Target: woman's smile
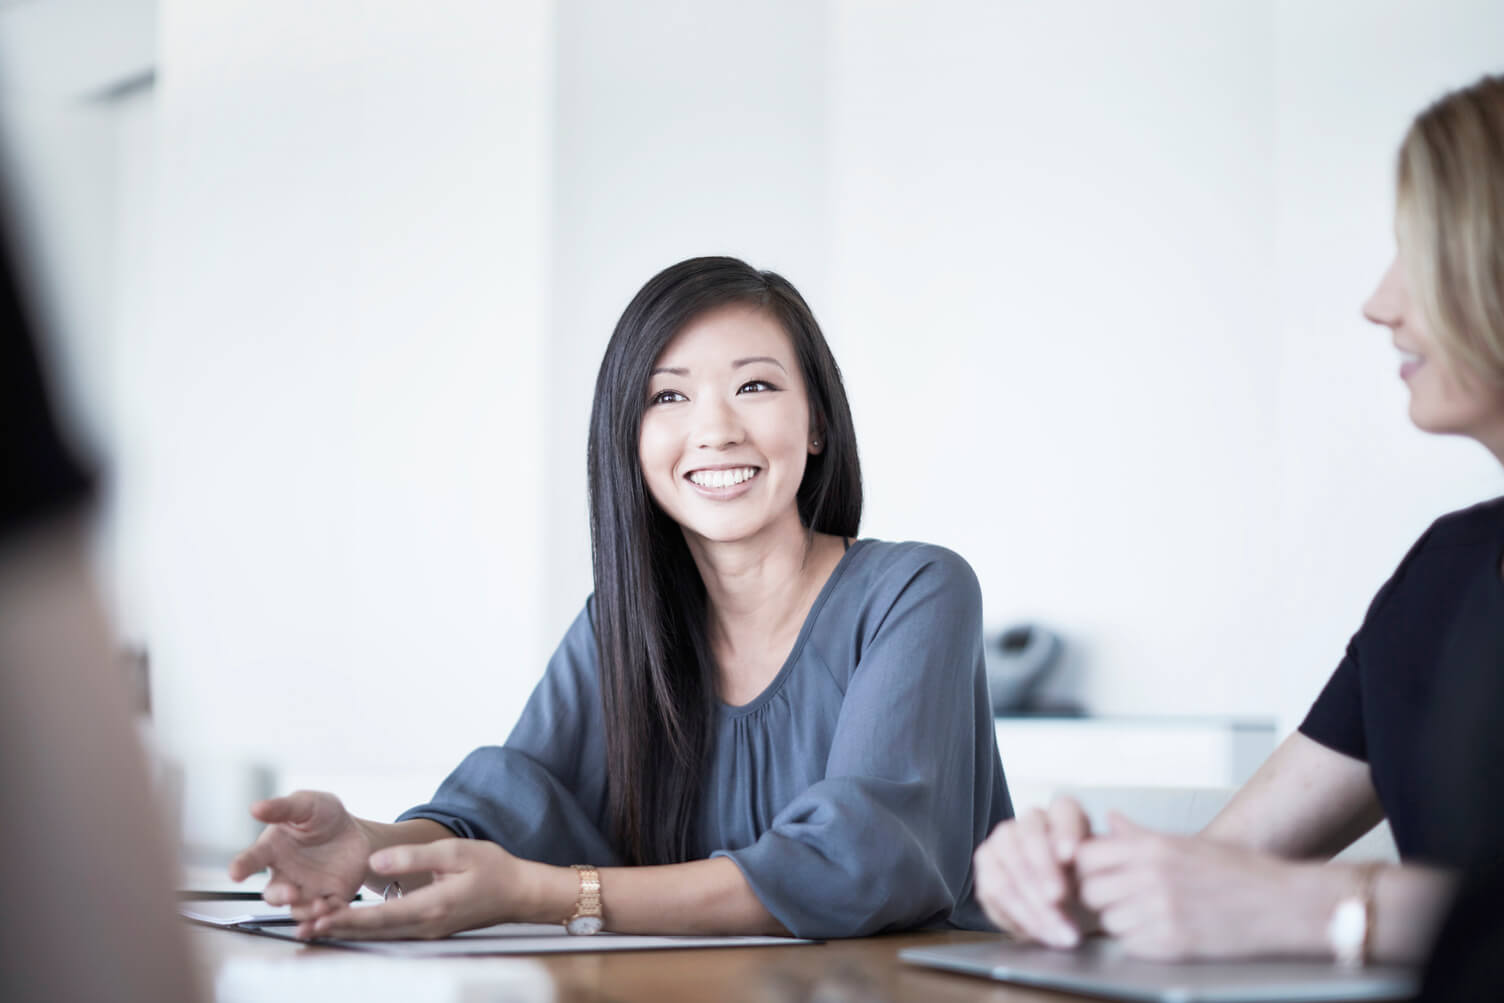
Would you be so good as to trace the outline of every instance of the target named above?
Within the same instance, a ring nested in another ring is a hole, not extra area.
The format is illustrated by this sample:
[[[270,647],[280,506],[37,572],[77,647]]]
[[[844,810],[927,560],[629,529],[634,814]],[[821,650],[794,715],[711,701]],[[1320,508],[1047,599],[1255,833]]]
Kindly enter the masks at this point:
[[[747,465],[703,467],[692,470],[683,478],[691,484],[697,493],[709,499],[720,501],[729,500],[740,496],[751,490],[753,482],[761,471],[759,467]]]
[[[1425,364],[1425,357],[1421,354],[1403,349],[1398,349],[1401,358],[1400,375],[1402,380],[1408,381]]]

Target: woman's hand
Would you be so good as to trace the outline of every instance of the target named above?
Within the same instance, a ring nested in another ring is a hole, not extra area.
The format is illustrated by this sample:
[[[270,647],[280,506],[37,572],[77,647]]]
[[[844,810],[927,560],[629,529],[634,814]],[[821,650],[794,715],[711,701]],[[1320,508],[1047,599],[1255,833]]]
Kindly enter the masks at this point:
[[[265,800],[252,806],[251,815],[268,825],[255,842],[231,862],[228,875],[237,882],[266,868],[272,875],[262,895],[270,905],[291,905],[295,916],[320,902],[346,903],[356,895],[367,873],[367,860],[373,848],[370,834],[332,793],[300,791],[287,796]]]
[[[1073,798],[1059,797],[1044,811],[1036,808],[1017,819],[1000,823],[974,854],[977,896],[990,920],[1001,929],[1022,941],[1036,941],[1058,948],[1074,948],[1094,920],[1081,909],[1077,895],[1074,862],[1079,847],[1090,834],[1090,826],[1082,807]]]
[[[1174,961],[1323,953],[1325,949],[1325,925],[1339,896],[1319,865],[1286,861],[1257,851],[1200,837],[1169,836],[1148,830],[1113,812],[1108,834],[1084,842],[1075,858],[1080,897],[1087,906],[1099,912],[1103,931],[1120,940],[1129,955],[1148,959]]]
[[[344,901],[320,903],[298,927],[297,936],[368,939],[439,938],[463,930],[504,922],[526,920],[531,896],[528,869],[541,866],[518,859],[493,842],[452,837],[421,845],[393,846],[373,854],[368,863],[375,873],[394,875],[431,871],[433,881],[416,890],[377,906],[354,908]]]

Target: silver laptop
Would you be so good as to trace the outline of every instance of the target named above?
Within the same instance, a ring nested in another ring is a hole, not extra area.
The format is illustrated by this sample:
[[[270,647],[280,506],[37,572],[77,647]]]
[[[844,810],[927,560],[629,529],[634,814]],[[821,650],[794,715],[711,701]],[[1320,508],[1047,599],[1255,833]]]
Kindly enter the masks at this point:
[[[1280,1003],[1296,1001],[1410,1000],[1420,988],[1416,970],[1385,965],[1345,970],[1329,963],[1294,961],[1220,962],[1173,964],[1140,961],[1124,957],[1114,941],[1094,938],[1077,951],[1060,951],[1042,947],[1019,945],[999,936],[996,941],[900,950],[899,958],[910,963],[1027,986],[1066,991],[1113,1000],[1182,1003]]]

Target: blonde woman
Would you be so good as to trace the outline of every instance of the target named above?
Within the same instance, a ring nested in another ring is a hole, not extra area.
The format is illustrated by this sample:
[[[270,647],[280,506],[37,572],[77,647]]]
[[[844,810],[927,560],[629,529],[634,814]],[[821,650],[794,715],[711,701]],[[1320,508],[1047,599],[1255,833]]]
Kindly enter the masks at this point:
[[[1419,960],[1428,951],[1469,850],[1443,776],[1432,770],[1432,749],[1441,744],[1435,708],[1454,703],[1457,689],[1478,691],[1501,667],[1478,653],[1496,650],[1504,619],[1504,498],[1442,517],[1422,536],[1374,600],[1345,655],[1301,725],[1198,837],[1168,837],[1114,816],[1105,833],[1092,834],[1080,806],[1068,798],[997,827],[975,854],[979,898],[993,923],[1020,938],[1069,949],[1090,929],[1116,937],[1132,955],[1169,960],[1269,955],[1333,957],[1346,962]],[[1438,101],[1415,118],[1399,151],[1396,220],[1398,252],[1362,311],[1368,320],[1389,330],[1410,395],[1409,416],[1425,432],[1471,436],[1504,464],[1504,77],[1487,77]],[[1386,817],[1404,862],[1390,865],[1321,863]]]

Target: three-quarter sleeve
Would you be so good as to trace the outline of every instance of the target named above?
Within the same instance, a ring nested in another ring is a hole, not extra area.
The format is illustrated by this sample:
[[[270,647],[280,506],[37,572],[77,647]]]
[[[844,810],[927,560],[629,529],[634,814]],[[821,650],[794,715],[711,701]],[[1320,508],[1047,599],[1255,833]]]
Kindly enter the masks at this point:
[[[1012,812],[991,802],[1008,797],[1000,775],[992,776],[996,756],[981,645],[981,595],[975,574],[959,556],[940,548],[925,547],[863,618],[861,650],[842,701],[823,777],[787,803],[753,844],[712,854],[732,858],[768,911],[796,936],[846,937],[945,923],[970,894],[972,849],[986,834],[992,814]]]
[[[443,781],[431,801],[404,812],[398,819],[426,818],[440,823],[463,837],[493,841],[521,858],[557,865],[584,863],[612,866],[620,857],[603,834],[605,807],[605,759],[595,644],[588,603],[561,642],[505,745],[479,748],[473,752]]]

